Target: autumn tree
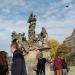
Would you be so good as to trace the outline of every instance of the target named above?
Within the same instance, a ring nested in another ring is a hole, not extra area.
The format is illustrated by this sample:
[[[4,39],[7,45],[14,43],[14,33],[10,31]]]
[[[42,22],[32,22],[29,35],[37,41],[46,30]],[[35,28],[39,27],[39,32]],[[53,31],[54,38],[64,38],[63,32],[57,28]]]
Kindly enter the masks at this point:
[[[69,48],[66,44],[62,43],[64,44],[60,44],[57,49],[57,54],[64,56],[69,52]]]
[[[57,51],[58,45],[59,47],[59,42],[56,40],[53,39],[48,41],[48,45],[51,47],[50,51],[50,55],[54,57],[55,57]]]

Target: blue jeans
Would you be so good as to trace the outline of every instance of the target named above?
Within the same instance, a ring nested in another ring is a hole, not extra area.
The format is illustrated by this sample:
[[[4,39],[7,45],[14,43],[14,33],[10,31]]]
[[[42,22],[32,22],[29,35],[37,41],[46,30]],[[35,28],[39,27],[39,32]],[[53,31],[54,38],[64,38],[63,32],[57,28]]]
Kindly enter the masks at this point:
[[[67,69],[62,69],[63,75],[68,75]]]

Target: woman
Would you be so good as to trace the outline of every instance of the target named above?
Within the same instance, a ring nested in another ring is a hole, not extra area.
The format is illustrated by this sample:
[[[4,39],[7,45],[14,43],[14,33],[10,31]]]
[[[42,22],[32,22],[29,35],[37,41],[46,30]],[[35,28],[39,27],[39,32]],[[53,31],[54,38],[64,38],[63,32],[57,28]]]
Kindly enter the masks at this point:
[[[62,61],[60,56],[56,56],[54,60],[54,64],[56,71],[56,75],[62,75]]]
[[[68,71],[67,64],[64,58],[62,60],[62,71],[63,75],[68,75]]]
[[[8,66],[7,57],[7,53],[3,51],[0,51],[0,75],[7,75],[8,71]]]
[[[37,50],[36,58],[37,62],[36,66],[34,67],[33,68],[34,71],[36,71],[36,75],[46,75],[45,72],[45,70],[46,58],[43,58],[43,55],[41,51],[39,50]]]

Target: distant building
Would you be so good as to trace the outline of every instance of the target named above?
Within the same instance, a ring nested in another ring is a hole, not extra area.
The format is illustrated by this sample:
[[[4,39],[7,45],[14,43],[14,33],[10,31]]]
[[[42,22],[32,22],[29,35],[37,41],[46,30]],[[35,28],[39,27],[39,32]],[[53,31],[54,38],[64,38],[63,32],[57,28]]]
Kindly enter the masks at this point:
[[[72,52],[75,51],[75,27],[71,35],[72,36],[70,36],[64,40],[64,43],[69,47]]]

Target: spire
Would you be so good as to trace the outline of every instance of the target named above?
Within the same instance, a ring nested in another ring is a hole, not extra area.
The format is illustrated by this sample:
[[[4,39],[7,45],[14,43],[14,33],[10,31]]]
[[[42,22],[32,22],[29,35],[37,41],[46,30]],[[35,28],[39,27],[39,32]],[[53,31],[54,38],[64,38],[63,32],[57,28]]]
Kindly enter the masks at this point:
[[[32,12],[29,17],[28,22],[29,23],[34,22],[32,21],[36,21],[36,18],[34,14],[33,16],[33,12]]]
[[[45,38],[47,34],[46,29],[43,27],[42,26],[41,37]]]
[[[30,15],[30,17],[33,17],[33,11]]]

